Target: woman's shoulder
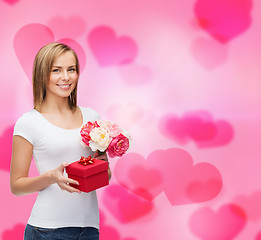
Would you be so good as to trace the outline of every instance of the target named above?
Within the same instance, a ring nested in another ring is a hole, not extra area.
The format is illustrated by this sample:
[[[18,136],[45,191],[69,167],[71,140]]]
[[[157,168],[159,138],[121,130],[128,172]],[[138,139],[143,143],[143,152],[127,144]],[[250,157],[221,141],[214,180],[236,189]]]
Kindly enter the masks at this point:
[[[24,113],[17,119],[16,124],[17,125],[24,125],[33,126],[36,122],[37,124],[37,117],[38,119],[37,111],[34,109],[33,109],[29,111]]]
[[[100,119],[100,117],[99,113],[92,108],[88,107],[77,106],[80,108],[80,109],[83,115],[85,120],[88,121],[92,121]]]
[[[33,109],[30,110],[22,114],[18,119],[19,120],[23,120],[23,119],[27,121],[30,120],[35,120],[33,119],[37,118],[37,110]]]
[[[36,110],[30,110],[19,117],[15,124],[14,128],[13,135],[19,135],[23,137],[33,144],[34,142],[34,136],[38,134],[37,133],[43,129],[42,126],[39,125],[39,121],[38,116]]]

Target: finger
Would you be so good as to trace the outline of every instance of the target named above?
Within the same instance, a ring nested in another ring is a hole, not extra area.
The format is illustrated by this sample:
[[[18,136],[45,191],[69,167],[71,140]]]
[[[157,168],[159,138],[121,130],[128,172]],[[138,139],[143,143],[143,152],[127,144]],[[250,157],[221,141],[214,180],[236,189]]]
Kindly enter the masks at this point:
[[[61,189],[71,193],[77,192],[75,193],[81,193],[81,191],[80,190],[73,187],[68,184],[64,183],[61,187]]]
[[[81,191],[80,190],[73,187],[69,185],[67,185],[66,190],[67,191],[71,193],[76,192],[77,193],[81,193]]]
[[[65,167],[66,167],[70,164],[67,162],[63,162],[58,168],[63,171]]]
[[[101,160],[108,161],[108,160],[107,156],[100,156],[95,159],[97,159]]]
[[[79,185],[79,182],[75,180],[70,178],[66,178],[66,181],[64,182],[72,184]]]
[[[93,158],[96,158],[100,155],[99,154],[98,150],[94,153]]]
[[[101,154],[96,158],[98,159],[108,161],[108,158],[106,152],[105,152]]]
[[[62,165],[64,167],[66,167],[70,165],[68,162],[63,162]]]
[[[58,179],[58,182],[57,183],[62,185],[63,184],[72,184],[79,185],[79,182],[75,180],[64,176],[60,176]]]
[[[101,152],[97,150],[94,155],[95,157],[94,158],[102,159],[99,157],[103,157],[102,158],[104,157],[107,158],[107,153],[105,152]],[[96,154],[97,152],[97,156]]]

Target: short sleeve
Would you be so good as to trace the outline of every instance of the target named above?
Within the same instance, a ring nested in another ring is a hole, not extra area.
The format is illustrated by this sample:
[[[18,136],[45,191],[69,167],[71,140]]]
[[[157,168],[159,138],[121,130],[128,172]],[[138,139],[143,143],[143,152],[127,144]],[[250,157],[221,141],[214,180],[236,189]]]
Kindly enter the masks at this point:
[[[33,133],[32,128],[32,123],[31,119],[24,115],[18,119],[14,127],[13,136],[17,135],[22,137],[26,139],[28,141],[33,145],[34,141]]]
[[[82,112],[84,116],[83,115],[84,123],[84,124],[89,121],[91,121],[100,120],[100,116],[98,112],[97,112],[91,108],[87,108],[81,107]]]

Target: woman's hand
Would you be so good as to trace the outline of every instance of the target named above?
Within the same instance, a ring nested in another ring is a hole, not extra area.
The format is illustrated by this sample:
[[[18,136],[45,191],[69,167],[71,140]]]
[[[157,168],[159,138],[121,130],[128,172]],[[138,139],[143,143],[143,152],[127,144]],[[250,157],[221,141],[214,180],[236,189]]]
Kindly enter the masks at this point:
[[[53,179],[54,183],[57,183],[59,187],[63,190],[67,191],[71,193],[75,192],[80,193],[80,190],[77,189],[70,186],[69,184],[73,184],[78,185],[80,184],[76,181],[70,178],[68,178],[63,175],[65,167],[66,167],[70,164],[65,162],[58,167],[52,170],[50,170],[50,177]]]
[[[107,154],[106,152],[101,152],[97,150],[94,154],[93,158],[94,158],[106,161],[108,162],[108,166],[109,164]],[[109,165],[108,170],[108,175],[110,181],[111,175],[111,170]]]
[[[93,158],[100,159],[101,160],[108,161],[107,153],[105,152],[100,152],[98,149],[94,154]]]
[[[34,177],[28,177],[32,157],[33,149],[33,145],[21,136],[14,136],[13,139],[12,157],[10,169],[10,185],[12,193],[17,196],[29,194],[34,192],[38,192],[53,184],[57,183],[60,188],[69,192],[76,192],[80,193],[79,190],[70,186],[69,183],[78,184],[78,182],[72,179],[68,178],[63,175],[65,167],[69,165],[68,163],[63,163],[58,167],[52,170],[50,170],[38,176]]]

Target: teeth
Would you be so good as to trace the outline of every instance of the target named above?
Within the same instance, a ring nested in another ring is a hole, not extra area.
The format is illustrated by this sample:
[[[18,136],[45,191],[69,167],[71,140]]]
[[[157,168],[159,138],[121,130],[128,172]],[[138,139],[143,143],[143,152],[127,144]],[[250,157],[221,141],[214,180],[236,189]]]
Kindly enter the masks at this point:
[[[62,88],[67,88],[71,85],[67,84],[69,85],[57,85]]]

